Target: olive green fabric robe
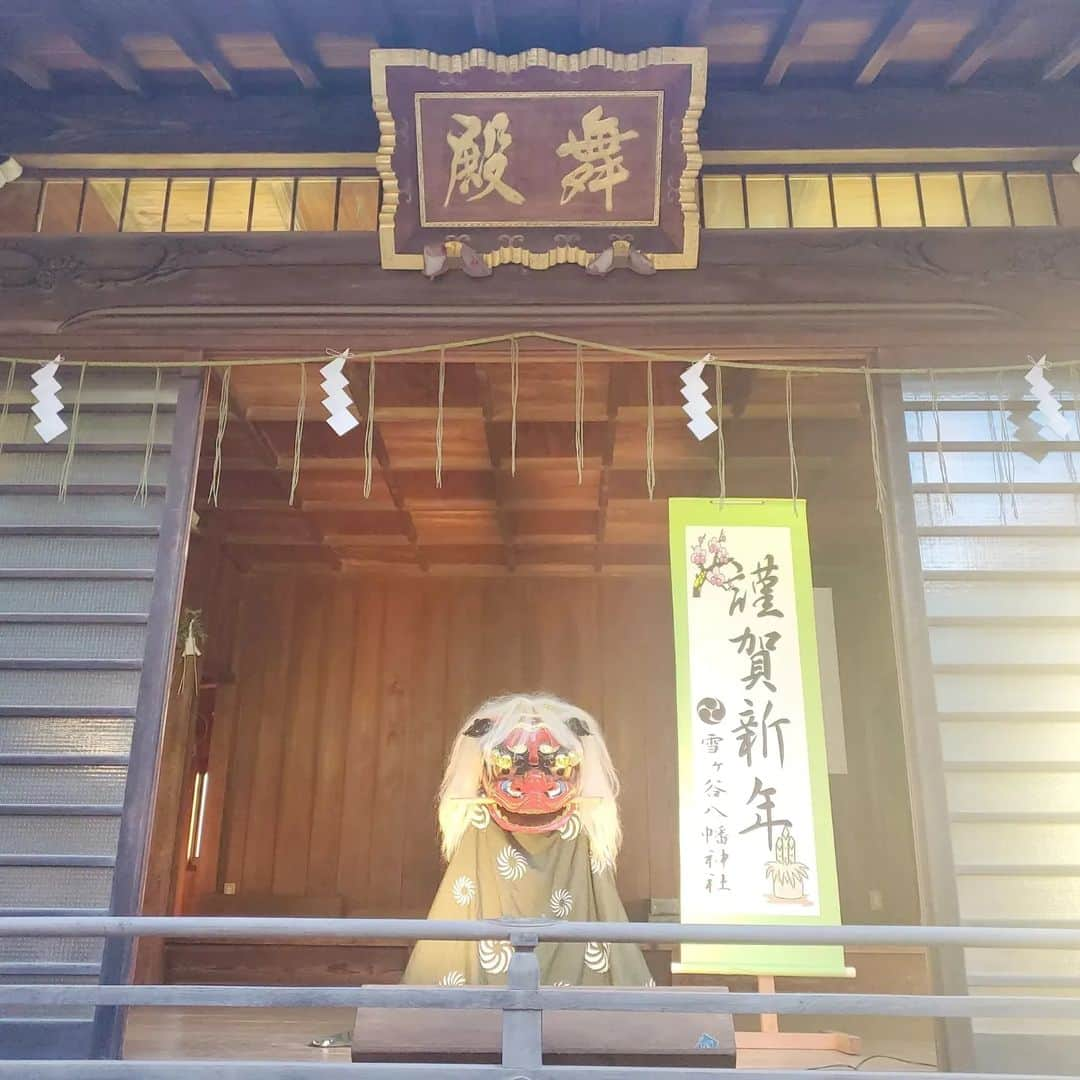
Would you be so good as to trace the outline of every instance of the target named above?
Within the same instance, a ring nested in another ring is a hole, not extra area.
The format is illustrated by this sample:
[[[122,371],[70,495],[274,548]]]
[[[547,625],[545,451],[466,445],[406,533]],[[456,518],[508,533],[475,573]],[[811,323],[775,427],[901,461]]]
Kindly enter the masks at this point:
[[[484,812],[475,815],[448,867],[428,916],[440,920],[489,919],[509,917],[619,922],[628,921],[610,868],[601,869],[590,857],[588,840],[575,816],[558,832],[542,834],[507,833]],[[543,985],[647,986],[654,984],[640,949],[635,944],[580,943],[542,943],[536,951]],[[505,985],[512,949],[507,941],[455,942],[420,941],[414,949],[402,980],[407,985]]]

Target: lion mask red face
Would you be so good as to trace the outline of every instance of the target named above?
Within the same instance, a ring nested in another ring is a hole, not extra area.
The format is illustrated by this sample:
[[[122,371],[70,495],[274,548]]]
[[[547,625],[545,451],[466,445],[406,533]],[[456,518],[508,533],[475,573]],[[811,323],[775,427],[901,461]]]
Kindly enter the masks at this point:
[[[561,827],[571,815],[579,793],[581,757],[575,750],[562,745],[539,718],[523,721],[486,753],[482,777],[483,792],[491,801],[491,813],[496,822],[507,831],[537,833],[553,831]]]

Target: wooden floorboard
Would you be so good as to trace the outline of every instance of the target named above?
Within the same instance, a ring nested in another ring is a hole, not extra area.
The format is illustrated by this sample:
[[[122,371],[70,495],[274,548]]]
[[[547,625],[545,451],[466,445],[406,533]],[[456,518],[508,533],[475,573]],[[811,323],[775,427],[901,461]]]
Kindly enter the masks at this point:
[[[325,1009],[163,1008],[132,1008],[127,1027],[125,1057],[131,1059],[230,1059],[307,1061],[349,1061],[348,1049],[320,1050],[305,1045],[312,1037],[331,1034],[352,1027],[353,1010]],[[739,1068],[808,1068],[855,1064],[865,1059],[862,1071],[920,1071],[920,1063],[930,1064],[935,1062],[931,1028],[927,1022],[860,1018],[858,1022],[842,1023],[844,1029],[863,1038],[862,1059],[852,1059],[836,1053],[777,1051],[740,1051]],[[799,1028],[815,1030],[812,1018],[798,1018]]]

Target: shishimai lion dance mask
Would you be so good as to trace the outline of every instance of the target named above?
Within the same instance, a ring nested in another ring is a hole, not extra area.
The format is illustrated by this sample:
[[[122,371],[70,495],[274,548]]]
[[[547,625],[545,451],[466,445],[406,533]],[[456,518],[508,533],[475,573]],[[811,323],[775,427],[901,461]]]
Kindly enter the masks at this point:
[[[626,914],[615,887],[614,870],[621,839],[617,804],[618,780],[598,722],[584,711],[552,695],[508,695],[487,701],[466,720],[452,746],[438,798],[438,821],[447,869],[428,917],[434,919],[490,919],[506,917],[584,921],[626,921]],[[650,973],[637,946],[599,942],[544,944],[536,951],[545,983],[558,985],[651,985]],[[504,983],[512,952],[507,941],[418,943],[402,980],[406,983],[456,985]]]

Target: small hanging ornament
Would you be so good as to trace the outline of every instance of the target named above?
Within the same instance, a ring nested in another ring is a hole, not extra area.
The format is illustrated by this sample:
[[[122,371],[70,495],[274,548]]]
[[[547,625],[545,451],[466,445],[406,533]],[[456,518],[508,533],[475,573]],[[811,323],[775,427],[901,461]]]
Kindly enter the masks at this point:
[[[349,348],[335,355],[332,360],[319,370],[323,378],[321,385],[326,395],[322,403],[328,412],[327,423],[339,437],[344,435],[358,426],[360,422],[351,410],[354,403],[348,391],[348,380],[344,372],[344,367],[351,354]]]
[[[198,660],[202,653],[202,649],[206,642],[206,634],[201,610],[185,609],[181,617],[178,636],[178,646],[180,669],[180,676],[177,692],[181,693],[185,687],[189,674],[198,686]]]
[[[1044,423],[1043,427],[1059,440],[1067,440],[1070,435],[1069,426],[1063,414],[1061,402],[1056,399],[1054,388],[1046,377],[1045,370],[1047,358],[1044,354],[1025,375],[1025,379],[1029,384],[1038,406],[1038,410]],[[1043,438],[1049,438],[1044,429],[1041,433]]]
[[[712,361],[712,354],[707,354],[703,359],[689,366],[680,377],[683,385],[682,394],[686,402],[682,409],[690,418],[688,425],[690,431],[700,442],[718,430],[718,425],[710,416],[711,406],[707,397],[707,385],[701,375],[705,364]]]
[[[32,411],[39,419],[34,429],[45,443],[50,442],[67,430],[67,424],[59,417],[63,407],[58,395],[62,387],[56,377],[59,365],[63,357],[58,354],[54,360],[44,364],[33,373],[32,378],[33,386],[32,395],[35,400]]]

